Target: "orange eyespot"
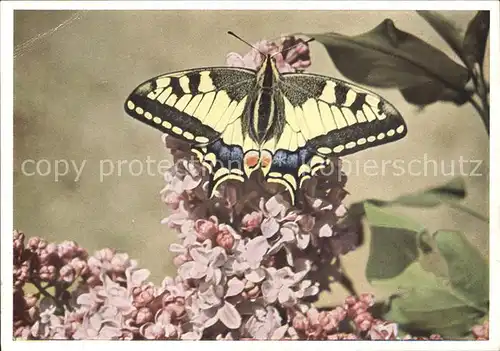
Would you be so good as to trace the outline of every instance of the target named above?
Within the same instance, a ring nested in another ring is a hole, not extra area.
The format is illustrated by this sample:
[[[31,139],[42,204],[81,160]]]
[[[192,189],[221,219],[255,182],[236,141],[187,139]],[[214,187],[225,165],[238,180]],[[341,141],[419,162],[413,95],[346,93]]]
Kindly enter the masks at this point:
[[[259,161],[259,157],[258,153],[254,152],[256,153],[250,153],[245,156],[244,161],[247,167],[248,166],[250,168],[256,167],[258,165]]]
[[[272,157],[268,155],[263,155],[261,158],[261,164],[263,168],[269,167],[272,161]]]

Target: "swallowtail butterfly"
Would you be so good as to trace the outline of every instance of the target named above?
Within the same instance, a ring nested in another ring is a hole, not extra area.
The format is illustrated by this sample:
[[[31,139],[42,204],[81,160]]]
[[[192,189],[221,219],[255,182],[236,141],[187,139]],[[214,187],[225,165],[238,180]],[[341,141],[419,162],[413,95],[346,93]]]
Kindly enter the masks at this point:
[[[406,125],[400,113],[386,100],[374,93],[347,82],[326,76],[308,73],[280,73],[272,56],[267,54],[258,71],[244,68],[228,67],[198,68],[164,74],[146,81],[138,86],[125,101],[125,110],[131,116],[163,132],[190,143],[192,151],[210,173],[210,197],[220,184],[227,180],[245,181],[255,171],[261,171],[267,181],[281,184],[285,187],[294,203],[297,191],[304,181],[329,164],[331,156],[343,156],[365,149],[401,139],[406,135]]]

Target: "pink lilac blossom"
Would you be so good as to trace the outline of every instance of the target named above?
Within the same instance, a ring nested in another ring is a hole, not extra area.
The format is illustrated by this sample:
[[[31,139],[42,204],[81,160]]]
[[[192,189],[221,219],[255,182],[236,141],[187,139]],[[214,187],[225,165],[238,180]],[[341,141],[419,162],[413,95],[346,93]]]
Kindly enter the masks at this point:
[[[137,262],[125,254],[106,247],[90,256],[74,242],[67,241],[57,245],[35,237],[26,244],[24,233],[14,231],[14,337],[24,339],[110,339],[193,340],[206,339],[229,340],[296,340],[397,339],[398,328],[396,324],[374,318],[369,310],[375,301],[370,293],[347,298],[344,305],[327,310],[317,310],[313,304],[320,292],[328,288],[319,284],[318,274],[328,279],[336,273],[325,268],[337,257],[355,249],[359,241],[358,229],[345,224],[346,208],[342,202],[347,194],[344,188],[346,177],[341,171],[340,160],[332,158],[332,166],[304,183],[294,207],[284,196],[280,185],[266,183],[256,176],[243,183],[227,182],[220,187],[212,199],[207,196],[209,174],[191,153],[189,145],[164,135],[165,144],[176,164],[165,173],[165,187],[160,192],[162,200],[172,212],[163,222],[177,233],[180,242],[170,245],[178,276],[165,278],[159,287],[148,281],[149,271],[138,267]],[[262,52],[273,54],[280,72],[292,72],[306,70],[311,63],[308,45],[303,40],[293,37],[284,37],[277,43],[262,41],[254,45]],[[227,57],[227,65],[256,69],[262,62],[262,56],[253,49],[244,56],[231,52]],[[28,283],[35,285],[40,293],[27,295],[22,287]],[[479,339],[488,334],[483,327],[474,329]],[[51,295],[45,289],[54,286],[59,293],[56,297]],[[341,327],[344,320],[349,320],[346,327]]]

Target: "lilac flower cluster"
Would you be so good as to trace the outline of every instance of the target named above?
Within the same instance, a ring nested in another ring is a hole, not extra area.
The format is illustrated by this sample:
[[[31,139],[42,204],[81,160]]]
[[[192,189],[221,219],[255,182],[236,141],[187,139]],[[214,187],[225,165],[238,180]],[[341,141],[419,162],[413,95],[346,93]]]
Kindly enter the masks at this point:
[[[257,176],[243,183],[229,182],[222,184],[212,200],[207,197],[209,176],[203,167],[191,155],[189,145],[165,135],[166,145],[173,155],[175,165],[165,175],[166,185],[161,196],[173,213],[163,222],[177,230],[181,243],[171,245],[170,249],[176,256],[174,260],[180,277],[194,287],[195,292],[191,297],[189,311],[195,332],[191,336],[198,338],[207,335],[217,336],[227,329],[232,330],[231,335],[240,338],[257,338],[284,337],[288,330],[280,327],[287,325],[295,311],[307,309],[321,290],[328,288],[319,284],[318,273],[327,276],[333,273],[320,269],[337,257],[356,248],[359,239],[356,231],[339,223],[346,214],[346,207],[341,203],[347,192],[343,188],[346,178],[340,171],[340,161],[333,158],[330,170],[308,181],[300,192],[296,206],[292,206],[285,198],[279,185],[268,183]],[[302,70],[311,65],[308,44],[293,37],[285,37],[279,44],[263,41],[254,46],[263,53],[276,54],[277,67],[283,72]],[[262,55],[254,49],[244,56],[234,53],[229,54],[227,60],[230,66],[257,68],[262,62]]]
[[[74,242],[50,243],[34,236],[25,243],[24,233],[14,230],[14,337],[21,339],[102,339],[110,340],[166,339],[213,339],[224,340],[247,339],[323,339],[396,338],[398,326],[373,319],[367,310],[373,303],[373,297],[368,294],[361,295],[360,299],[348,298],[343,306],[339,306],[330,311],[318,311],[310,303],[301,303],[303,298],[317,293],[317,288],[304,278],[309,268],[305,266],[295,272],[288,266],[277,269],[271,260],[261,265],[244,257],[248,245],[234,244],[234,259],[228,264],[228,251],[219,245],[212,246],[210,239],[191,247],[189,257],[179,268],[179,275],[174,279],[167,277],[158,287],[147,281],[150,271],[138,268],[137,262],[123,253],[117,253],[111,249],[103,249],[90,256]],[[350,332],[340,331],[340,321],[351,319],[356,325]],[[50,252],[50,276],[46,275],[47,246]],[[77,262],[77,268],[69,275],[68,262]]]
[[[137,262],[124,253],[118,253],[111,249],[103,249],[90,256],[74,242],[48,243],[38,238],[31,238],[26,244],[23,232],[14,231],[14,337],[24,339],[107,339],[122,340],[155,339],[195,340],[204,339],[228,340],[247,339],[258,340],[273,339],[332,340],[355,339],[387,340],[398,338],[397,325],[373,317],[369,309],[375,301],[370,293],[347,298],[344,304],[328,310],[318,310],[313,306],[320,292],[327,289],[331,277],[340,274],[330,262],[357,247],[359,230],[346,221],[346,209],[342,202],[347,193],[344,189],[346,178],[342,173],[340,160],[332,157],[330,169],[305,182],[298,195],[296,205],[292,206],[283,195],[284,191],[279,185],[268,183],[257,176],[243,183],[227,182],[221,185],[213,198],[207,198],[209,176],[199,162],[192,157],[189,145],[169,137],[164,137],[165,144],[173,156],[175,165],[165,173],[166,186],[160,194],[172,213],[162,222],[177,232],[179,242],[170,246],[178,272],[175,278],[165,278],[159,287],[147,281],[149,271],[138,267]],[[303,70],[311,64],[307,43],[293,37],[285,37],[279,44],[263,41],[255,45],[263,53],[275,53],[292,48],[275,56],[278,67],[282,72]],[[243,56],[234,53],[228,54],[228,65],[258,68],[262,58],[255,50]]]
[[[26,241],[24,233],[14,230],[13,241],[14,256],[13,307],[14,326],[13,336],[18,339],[41,340],[50,339],[159,340],[200,339],[239,340],[443,340],[440,335],[434,334],[429,337],[398,336],[398,324],[373,317],[371,310],[375,297],[368,293],[347,297],[342,305],[320,310],[307,302],[294,304],[291,294],[299,300],[311,285],[307,283],[300,287],[301,275],[293,272],[287,267],[277,269],[267,262],[264,266],[265,276],[261,284],[252,282],[252,278],[231,277],[224,286],[212,284],[218,279],[217,266],[193,272],[203,271],[200,278],[166,277],[158,287],[147,281],[149,270],[139,269],[135,260],[131,260],[128,255],[106,248],[90,256],[74,242],[67,241],[60,244],[48,243],[37,236]],[[489,321],[475,326],[470,330],[476,340],[487,340],[489,336]],[[77,262],[81,269],[68,276],[67,262]],[[45,264],[47,246],[51,254],[49,269],[41,269]],[[255,270],[242,270],[241,276],[257,277]],[[270,281],[276,284],[265,288],[264,283]],[[53,272],[48,277],[46,270]]]

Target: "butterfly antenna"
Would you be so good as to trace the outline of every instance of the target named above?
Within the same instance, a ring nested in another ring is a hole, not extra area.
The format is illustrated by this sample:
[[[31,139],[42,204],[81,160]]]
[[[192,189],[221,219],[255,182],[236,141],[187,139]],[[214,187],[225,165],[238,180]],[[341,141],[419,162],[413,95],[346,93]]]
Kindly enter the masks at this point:
[[[232,31],[228,31],[227,33],[232,36],[236,38],[246,44],[260,53],[261,55],[266,56],[266,55],[259,50],[259,49],[254,46],[237,35],[233,32]]]
[[[304,42],[299,42],[292,46],[278,52],[277,52],[270,56],[273,57],[278,54],[283,54],[283,53],[288,51],[298,46],[303,43],[306,44],[315,40],[314,38],[311,38]]]

